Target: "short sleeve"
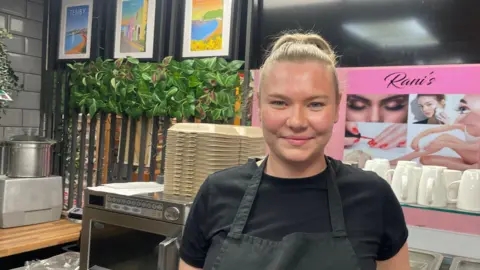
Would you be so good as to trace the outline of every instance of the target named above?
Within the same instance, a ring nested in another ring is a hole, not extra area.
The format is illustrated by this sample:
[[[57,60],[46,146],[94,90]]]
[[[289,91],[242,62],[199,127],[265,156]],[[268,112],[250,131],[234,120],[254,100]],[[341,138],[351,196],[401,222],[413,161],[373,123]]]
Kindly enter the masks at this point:
[[[401,206],[393,191],[388,183],[385,180],[382,188],[383,198],[382,204],[383,206],[383,232],[380,247],[377,256],[377,260],[382,261],[387,260],[395,256],[405,244],[407,242],[408,234],[408,230]]]
[[[203,267],[208,250],[211,242],[206,239],[207,232],[205,230],[205,223],[208,219],[207,211],[208,207],[208,178],[200,188],[191,207],[183,234],[180,247],[180,257],[184,262],[193,267],[199,268],[203,268]]]

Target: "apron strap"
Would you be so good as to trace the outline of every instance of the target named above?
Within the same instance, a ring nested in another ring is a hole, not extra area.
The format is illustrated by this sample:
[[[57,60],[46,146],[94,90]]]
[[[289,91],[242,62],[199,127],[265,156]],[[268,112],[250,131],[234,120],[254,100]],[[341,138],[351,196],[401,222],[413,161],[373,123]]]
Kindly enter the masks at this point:
[[[229,232],[229,236],[235,239],[240,239],[243,231],[246,224],[253,204],[257,194],[259,188],[266,163],[266,158],[258,161],[253,160],[256,164],[257,169],[256,169],[252,178],[251,177],[252,182],[247,188],[245,192],[242,200]]]
[[[327,182],[328,203],[329,207],[331,226],[334,237],[347,237],[344,215],[342,202],[339,190],[337,184],[335,183],[336,177],[336,168],[334,168],[334,165],[330,158],[326,157],[327,167],[329,171],[330,177],[328,177]]]

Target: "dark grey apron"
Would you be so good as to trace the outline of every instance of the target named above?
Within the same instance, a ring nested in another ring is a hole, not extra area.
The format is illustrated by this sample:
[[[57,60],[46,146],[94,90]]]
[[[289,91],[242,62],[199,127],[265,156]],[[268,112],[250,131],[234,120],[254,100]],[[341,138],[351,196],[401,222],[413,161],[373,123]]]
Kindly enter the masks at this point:
[[[327,162],[331,177],[327,179],[329,209],[332,231],[324,233],[293,233],[284,237],[281,241],[272,241],[248,235],[242,234],[257,193],[265,166],[266,160],[259,166],[252,178],[252,184],[248,186],[235,217],[229,233],[224,241],[219,253],[214,262],[212,270],[328,270],[352,270],[360,269],[358,263],[356,255],[347,236],[344,219],[341,198],[337,186],[334,181],[336,173],[332,166],[331,162],[327,157]]]

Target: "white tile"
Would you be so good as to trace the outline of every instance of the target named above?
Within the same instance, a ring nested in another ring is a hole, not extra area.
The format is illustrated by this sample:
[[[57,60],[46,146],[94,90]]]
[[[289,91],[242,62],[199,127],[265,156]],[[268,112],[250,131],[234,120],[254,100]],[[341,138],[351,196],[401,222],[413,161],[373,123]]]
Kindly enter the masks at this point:
[[[0,125],[3,126],[22,126],[22,120],[23,122],[22,115],[22,110],[20,109],[5,109],[5,114],[1,113],[0,116]]]
[[[27,18],[38,21],[43,21],[43,7],[45,7],[41,4],[36,3],[32,2],[28,2],[27,5]]]
[[[38,110],[23,110],[23,126],[26,127],[39,127],[40,125],[40,111]]]

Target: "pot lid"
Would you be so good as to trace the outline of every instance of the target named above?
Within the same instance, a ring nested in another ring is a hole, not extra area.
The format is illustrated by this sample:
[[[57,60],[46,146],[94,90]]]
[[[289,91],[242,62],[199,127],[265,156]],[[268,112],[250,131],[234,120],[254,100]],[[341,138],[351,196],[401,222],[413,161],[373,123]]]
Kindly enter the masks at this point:
[[[23,135],[16,135],[18,136],[13,136],[5,143],[24,143],[43,144],[53,144],[56,142],[53,140],[51,140],[44,137],[39,136]]]

